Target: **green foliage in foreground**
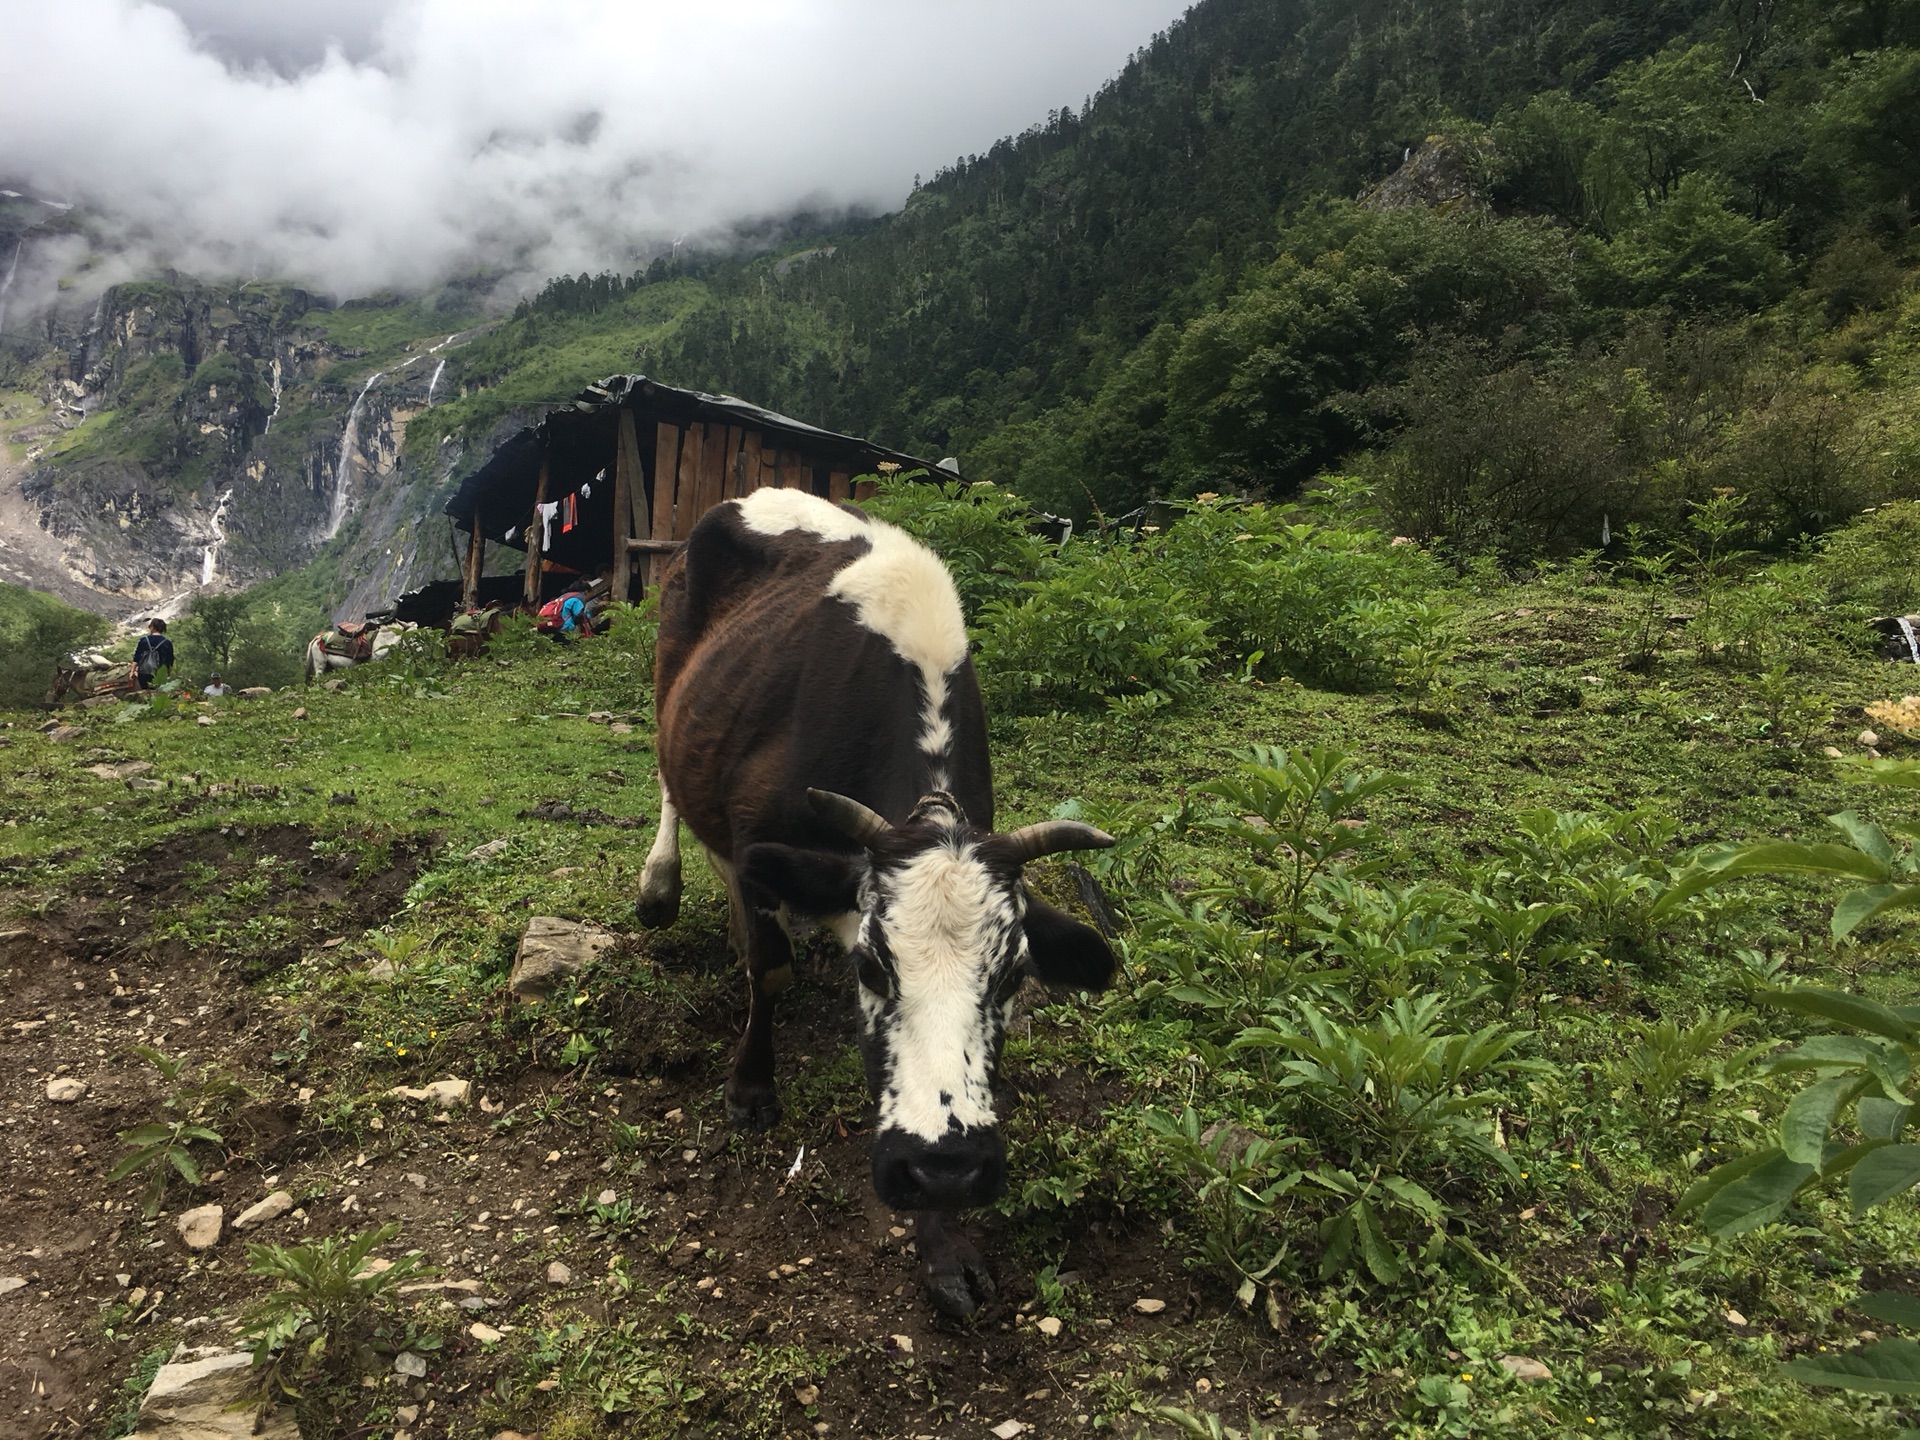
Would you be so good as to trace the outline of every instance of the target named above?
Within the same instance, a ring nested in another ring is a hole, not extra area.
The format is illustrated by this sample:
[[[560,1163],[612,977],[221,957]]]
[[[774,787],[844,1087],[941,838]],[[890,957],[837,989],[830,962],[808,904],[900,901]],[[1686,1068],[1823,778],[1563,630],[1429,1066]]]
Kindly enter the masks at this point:
[[[0,709],[24,709],[39,702],[51,688],[54,671],[73,651],[106,637],[110,626],[101,617],[69,607],[50,596],[9,584],[0,583]]]

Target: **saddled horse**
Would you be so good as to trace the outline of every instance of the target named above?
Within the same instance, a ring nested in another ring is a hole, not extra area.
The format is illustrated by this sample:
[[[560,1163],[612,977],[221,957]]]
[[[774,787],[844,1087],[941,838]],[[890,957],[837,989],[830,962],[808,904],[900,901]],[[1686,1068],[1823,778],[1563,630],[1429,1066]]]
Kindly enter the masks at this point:
[[[140,688],[137,675],[131,662],[112,662],[98,652],[73,654],[56,667],[53,686],[44,703],[50,709],[72,696],[84,703],[89,700],[117,698],[137,694]]]
[[[364,621],[339,623],[313,637],[305,651],[305,678],[310,682],[329,671],[345,669],[383,658],[410,632],[419,627],[409,622],[395,622],[382,625]]]

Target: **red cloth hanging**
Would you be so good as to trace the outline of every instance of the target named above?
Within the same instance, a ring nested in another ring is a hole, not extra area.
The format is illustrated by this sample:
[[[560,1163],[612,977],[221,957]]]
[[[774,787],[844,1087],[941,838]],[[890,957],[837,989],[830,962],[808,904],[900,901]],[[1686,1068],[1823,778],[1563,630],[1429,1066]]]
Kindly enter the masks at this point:
[[[578,524],[578,496],[576,492],[566,496],[563,502],[563,514],[562,533],[570,532]]]

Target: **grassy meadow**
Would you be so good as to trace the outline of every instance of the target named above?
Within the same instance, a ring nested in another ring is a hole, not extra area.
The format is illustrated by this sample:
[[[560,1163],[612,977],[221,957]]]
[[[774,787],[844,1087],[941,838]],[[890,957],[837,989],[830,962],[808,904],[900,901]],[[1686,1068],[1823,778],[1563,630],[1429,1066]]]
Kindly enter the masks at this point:
[[[121,1433],[159,1351],[244,1324],[310,1434],[980,1435],[1012,1418],[1039,1435],[1870,1435],[1911,1416],[1893,1401],[1801,1385],[1780,1366],[1892,1332],[1848,1307],[1862,1290],[1915,1284],[1912,1197],[1853,1216],[1840,1184],[1813,1185],[1743,1234],[1717,1235],[1676,1202],[1712,1166],[1766,1143],[1800,1081],[1768,1060],[1821,1025],[1759,1000],[1767,986],[1827,984],[1902,1004],[1912,994],[1912,924],[1891,913],[1835,942],[1826,920],[1839,886],[1753,879],[1666,899],[1698,848],[1727,840],[1836,838],[1824,816],[1853,809],[1888,826],[1920,817],[1913,792],[1861,783],[1866,707],[1920,686],[1860,640],[1864,588],[1887,580],[1898,506],[1788,565],[1708,555],[1709,515],[1674,552],[1463,576],[1370,529],[1356,494],[1285,514],[1203,500],[1165,535],[1044,556],[982,498],[898,491],[881,505],[951,551],[981,640],[1003,827],[1065,812],[1123,838],[1090,865],[1116,921],[1124,974],[1104,996],[1028,995],[1002,1064],[1012,1188],[978,1223],[1002,1296],[969,1328],[938,1320],[917,1296],[907,1227],[870,1195],[849,977],[826,950],[807,955],[778,1039],[785,1119],[766,1136],[729,1131],[719,1089],[744,1007],[724,949],[725,898],[694,851],[683,918],[667,932],[636,932],[630,902],[656,814],[645,612],[624,611],[610,637],[561,649],[514,623],[483,660],[450,664],[422,647],[326,688],[60,713],[80,733],[49,739],[25,710],[0,731],[0,945],[16,1074],[6,1090],[9,1204],[104,1245],[66,1266],[45,1238],[33,1312],[95,1433]],[[533,914],[595,922],[617,937],[592,968],[537,1005],[504,991],[516,944]],[[314,1298],[327,1238],[359,1235],[413,1284],[422,1264],[470,1290],[373,1284],[330,1310]],[[197,1254],[178,1243],[171,1217],[210,1198],[234,1210],[286,1188],[297,1214]],[[155,1118],[219,1134],[169,1133],[190,1160],[142,1214],[145,1175],[103,1178]],[[1283,592],[1289,566],[1311,571],[1314,643],[1233,604]],[[59,1133],[32,1128],[45,1076],[82,1075],[94,1088]],[[464,1078],[476,1102],[444,1114],[394,1088]],[[1052,861],[1032,881],[1077,910],[1090,890]],[[251,1310],[279,1290],[281,1329]]]

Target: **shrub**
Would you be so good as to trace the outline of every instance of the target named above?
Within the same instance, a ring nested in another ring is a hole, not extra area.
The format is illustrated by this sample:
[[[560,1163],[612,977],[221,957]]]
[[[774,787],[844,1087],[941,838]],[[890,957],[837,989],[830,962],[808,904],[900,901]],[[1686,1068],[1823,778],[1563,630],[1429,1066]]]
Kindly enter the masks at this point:
[[[1216,643],[1193,595],[1176,583],[1153,557],[1126,544],[1074,546],[1047,579],[1028,583],[1025,601],[996,600],[985,607],[980,648],[983,684],[997,699],[1014,704],[1039,700],[1056,704],[1096,697],[1119,698],[1153,694],[1177,701],[1196,689]]]
[[[1920,500],[1893,501],[1859,517],[1839,531],[1828,536],[1814,570],[1833,600],[1873,615],[1905,613],[1920,594]]]
[[[1442,579],[1438,565],[1416,546],[1394,544],[1375,530],[1343,527],[1302,518],[1304,512],[1200,498],[1168,532],[1161,547],[1164,566],[1186,592],[1196,598],[1220,648],[1237,657],[1254,657],[1269,671],[1335,686],[1357,686],[1379,679],[1428,613],[1416,608]]]

